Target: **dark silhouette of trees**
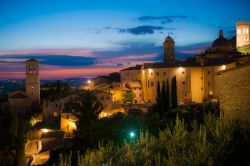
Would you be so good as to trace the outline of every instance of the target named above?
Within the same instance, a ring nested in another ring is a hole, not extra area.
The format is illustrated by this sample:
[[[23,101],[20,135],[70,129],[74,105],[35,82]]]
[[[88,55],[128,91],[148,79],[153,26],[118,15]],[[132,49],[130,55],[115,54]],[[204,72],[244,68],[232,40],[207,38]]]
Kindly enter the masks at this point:
[[[95,138],[94,133],[99,131],[95,131],[95,124],[98,120],[99,115],[103,109],[103,107],[94,94],[89,91],[88,91],[80,96],[80,104],[78,104],[77,112],[79,112],[78,119],[79,119],[76,124],[77,128],[78,129],[74,132],[75,136],[76,145],[82,147],[90,147],[93,145],[94,141]]]
[[[158,111],[161,121],[163,118],[163,111],[162,96],[163,96],[161,90],[159,81],[158,80],[157,86],[157,90],[156,103],[157,113]]]
[[[177,103],[178,105],[177,100],[177,88],[176,81],[176,77],[175,75],[172,79],[171,88],[171,102],[173,110],[175,108],[177,108]]]
[[[169,84],[168,80],[167,79],[166,88],[166,101],[165,99],[166,103],[166,112],[168,113],[170,110],[170,97]]]

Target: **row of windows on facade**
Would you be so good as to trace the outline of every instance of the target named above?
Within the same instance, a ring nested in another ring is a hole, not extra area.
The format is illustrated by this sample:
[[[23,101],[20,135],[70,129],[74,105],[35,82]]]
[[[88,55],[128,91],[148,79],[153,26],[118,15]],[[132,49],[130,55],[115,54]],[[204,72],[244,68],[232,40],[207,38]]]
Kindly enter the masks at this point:
[[[236,39],[239,41],[248,41],[248,37],[246,37],[243,36]]]
[[[165,76],[167,75],[167,72],[162,72],[162,75]],[[156,76],[160,76],[160,72],[156,72]],[[150,72],[149,75],[153,76],[153,72]],[[182,74],[185,74],[185,71],[182,71]],[[128,71],[127,76],[129,76],[129,72]]]
[[[148,81],[147,87],[154,87],[155,84],[154,81],[150,81],[152,82]],[[211,86],[211,82],[209,80],[208,82],[208,86]],[[166,83],[166,81],[162,81],[162,85]],[[182,81],[182,84],[185,85],[185,81]],[[159,82],[158,80],[157,83]],[[202,77],[201,79],[203,79]]]
[[[244,28],[241,30],[242,29],[237,29],[237,34],[245,33],[249,33],[249,29],[248,28]]]
[[[156,76],[160,76],[160,72],[156,72],[155,76],[156,74]],[[168,74],[165,72],[163,72],[162,75],[165,76]],[[153,76],[153,72],[152,72],[150,73],[148,74],[152,76]],[[184,70],[183,72],[182,70],[182,74],[185,74]]]

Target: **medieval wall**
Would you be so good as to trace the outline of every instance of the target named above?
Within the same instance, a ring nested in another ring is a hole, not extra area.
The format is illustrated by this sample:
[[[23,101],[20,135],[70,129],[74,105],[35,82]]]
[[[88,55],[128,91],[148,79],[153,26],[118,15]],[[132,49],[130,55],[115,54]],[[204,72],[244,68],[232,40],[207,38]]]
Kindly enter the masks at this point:
[[[239,120],[240,124],[243,126],[249,126],[250,122],[250,64],[245,65],[239,66],[233,69],[228,70],[221,72],[216,75],[215,79],[217,86],[219,100],[220,104],[221,112],[221,118],[227,121],[228,120]]]

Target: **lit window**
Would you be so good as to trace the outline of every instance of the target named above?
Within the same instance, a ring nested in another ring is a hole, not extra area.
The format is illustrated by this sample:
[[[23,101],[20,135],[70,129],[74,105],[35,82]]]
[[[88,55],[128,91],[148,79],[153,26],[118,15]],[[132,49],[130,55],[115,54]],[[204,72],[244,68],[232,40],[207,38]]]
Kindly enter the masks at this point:
[[[211,89],[209,92],[210,97],[211,96],[213,95],[213,91]]]
[[[241,30],[239,29],[237,29],[237,34],[241,34]]]
[[[222,70],[225,70],[226,69],[226,65],[222,65]]]
[[[247,27],[246,29],[246,33],[249,33],[249,29]]]
[[[55,112],[53,113],[54,117],[57,117],[59,115],[57,114],[59,113]]]

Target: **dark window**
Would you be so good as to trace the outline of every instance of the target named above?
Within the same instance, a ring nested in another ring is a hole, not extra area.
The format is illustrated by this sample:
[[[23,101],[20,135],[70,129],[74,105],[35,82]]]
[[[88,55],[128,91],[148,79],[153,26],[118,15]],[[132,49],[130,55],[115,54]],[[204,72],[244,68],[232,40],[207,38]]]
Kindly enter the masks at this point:
[[[212,72],[208,71],[208,75],[212,74],[210,73]]]
[[[159,76],[159,72],[157,72],[156,75]]]
[[[56,103],[55,107],[57,108],[58,106]]]
[[[203,77],[201,77],[201,80],[203,80]]]
[[[151,72],[151,76],[153,76],[153,72]]]
[[[211,84],[209,80],[208,82],[208,86],[212,85]]]
[[[182,75],[183,74],[186,72],[182,71]]]
[[[187,96],[187,94],[184,95]]]
[[[154,87],[154,82],[151,82],[151,87]]]
[[[182,84],[184,85],[185,83],[183,80]]]
[[[166,72],[163,72],[163,75],[166,76]]]

